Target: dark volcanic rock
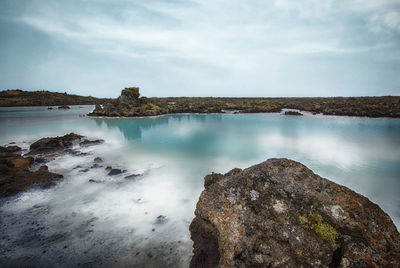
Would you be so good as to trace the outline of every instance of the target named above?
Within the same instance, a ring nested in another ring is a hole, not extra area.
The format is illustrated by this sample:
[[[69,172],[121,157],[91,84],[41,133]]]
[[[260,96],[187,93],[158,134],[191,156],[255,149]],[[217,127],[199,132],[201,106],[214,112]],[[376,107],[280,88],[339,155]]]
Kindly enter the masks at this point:
[[[134,179],[138,177],[142,176],[142,174],[130,174],[132,175],[128,175],[123,178],[127,179]]]
[[[61,105],[63,106],[59,106],[58,109],[70,109],[70,107],[66,105]]]
[[[206,188],[200,196],[195,213],[195,217],[190,226],[191,236],[194,243],[194,255],[191,262],[191,267],[305,267],[313,266],[322,267],[400,267],[400,236],[389,216],[365,197],[319,176],[300,163],[285,159],[272,159],[241,171],[237,169],[226,174],[213,174],[206,176],[205,184]]]
[[[94,140],[90,140],[86,139],[78,144],[83,147],[84,147],[88,146],[101,144],[104,143],[104,140],[100,139]]]
[[[163,215],[159,215],[155,220],[154,224],[163,224],[167,222],[168,220],[168,218],[167,217]]]
[[[44,165],[40,167],[37,171],[33,172],[29,170],[30,165],[35,161],[32,157],[23,157],[19,154],[15,154],[15,150],[17,148],[10,148],[9,151],[13,151],[14,154],[10,155],[0,154],[0,170],[1,174],[0,179],[0,197],[3,197],[15,194],[28,189],[29,188],[36,185],[44,188],[48,188],[54,184],[53,180],[58,178],[62,178],[63,176],[59,174],[53,173],[48,171],[48,167]]]
[[[84,137],[74,133],[70,133],[63,136],[53,137],[49,137],[43,138],[35,142],[30,145],[30,150],[29,154],[34,154],[45,153],[62,151],[63,150],[72,147],[74,141],[79,141],[82,137]]]
[[[286,115],[303,116],[303,114],[299,112],[295,111],[287,111],[283,114]]]
[[[6,147],[0,146],[0,157],[9,157],[15,155],[19,155],[21,152],[21,148],[17,146],[13,145],[12,146],[8,146]]]
[[[123,173],[124,171],[120,169],[114,169],[114,168],[110,170],[108,174],[110,176],[117,175]]]
[[[94,160],[95,163],[99,163],[103,162],[103,159],[100,157],[95,157]]]

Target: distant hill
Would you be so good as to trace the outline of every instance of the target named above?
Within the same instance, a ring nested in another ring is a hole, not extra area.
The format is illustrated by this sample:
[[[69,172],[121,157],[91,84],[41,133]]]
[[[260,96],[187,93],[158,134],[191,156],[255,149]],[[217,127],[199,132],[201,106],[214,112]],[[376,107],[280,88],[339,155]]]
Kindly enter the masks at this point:
[[[15,106],[48,106],[71,105],[80,105],[103,104],[108,102],[112,99],[102,98],[97,98],[90,96],[84,97],[86,96],[72,95],[63,93],[44,91],[25,91],[17,89],[13,90],[8,90],[0,91],[0,107]]]

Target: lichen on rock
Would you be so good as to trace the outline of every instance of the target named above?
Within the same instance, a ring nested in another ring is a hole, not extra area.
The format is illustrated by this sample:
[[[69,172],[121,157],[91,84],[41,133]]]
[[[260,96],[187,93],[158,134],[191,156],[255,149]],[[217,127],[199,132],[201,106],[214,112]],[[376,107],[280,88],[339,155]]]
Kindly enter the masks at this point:
[[[196,216],[190,226],[191,237],[194,243],[194,255],[191,262],[191,267],[351,267],[400,267],[400,236],[389,216],[365,197],[319,176],[300,163],[286,159],[272,159],[243,170],[236,169],[224,174],[213,173],[205,177],[205,189],[200,196],[195,212]]]

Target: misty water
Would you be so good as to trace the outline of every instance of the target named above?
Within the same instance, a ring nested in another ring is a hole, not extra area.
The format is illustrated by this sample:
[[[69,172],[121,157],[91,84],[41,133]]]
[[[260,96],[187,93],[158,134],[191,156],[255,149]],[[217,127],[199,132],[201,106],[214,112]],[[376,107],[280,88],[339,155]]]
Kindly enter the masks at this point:
[[[320,175],[366,196],[390,215],[398,229],[400,225],[400,119],[377,119],[312,115],[300,117],[275,114],[246,114],[170,115],[152,118],[92,118],[85,116],[94,106],[72,106],[71,110],[49,110],[45,107],[26,107],[0,108],[0,146],[14,142],[27,151],[29,144],[42,137],[62,135],[72,132],[83,135],[91,139],[105,139],[105,144],[75,149],[88,154],[79,156],[67,154],[59,156],[47,164],[50,170],[65,175],[55,187],[45,190],[36,188],[20,194],[0,200],[0,264],[15,263],[46,266],[123,266],[128,265],[160,267],[167,266],[186,267],[190,259],[192,247],[188,227],[194,216],[195,205],[203,188],[203,177],[213,171],[223,173],[235,167],[245,168],[271,158],[288,158],[301,162]],[[125,173],[115,176],[107,176],[106,166],[127,169]],[[92,168],[94,157],[103,157],[102,167]],[[124,178],[131,174],[141,174],[133,179]],[[165,222],[156,222],[160,215],[165,216]],[[89,183],[90,178],[99,183]]]

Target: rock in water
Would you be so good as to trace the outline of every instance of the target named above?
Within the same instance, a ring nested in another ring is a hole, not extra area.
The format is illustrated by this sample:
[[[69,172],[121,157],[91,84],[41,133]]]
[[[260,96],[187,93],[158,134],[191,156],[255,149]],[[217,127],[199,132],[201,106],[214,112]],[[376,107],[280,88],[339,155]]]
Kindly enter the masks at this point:
[[[287,111],[283,114],[286,115],[299,116],[303,116],[303,114],[299,112],[295,111]]]
[[[109,171],[108,175],[111,176],[117,175],[123,173],[123,170],[119,169],[115,169],[113,168]],[[107,166],[106,170],[108,168]]]
[[[49,172],[48,167],[45,165],[41,166],[38,170],[34,172],[30,170],[30,166],[34,161],[33,157],[24,157],[20,155],[20,148],[15,146],[10,146],[6,148],[0,146],[0,198],[12,195],[28,189],[34,186],[39,186],[43,188],[47,188],[54,185],[54,179],[58,179],[64,177],[60,174]]]
[[[205,177],[205,189],[200,196],[195,213],[195,217],[190,226],[191,237],[194,243],[194,253],[190,267],[306,267],[310,266],[323,267],[400,267],[400,236],[389,216],[365,197],[349,189],[322,178],[300,163],[285,159],[270,159],[264,162],[241,171],[236,169],[224,175],[214,173]]]
[[[83,141],[78,144],[82,147],[85,147],[93,145],[98,145],[104,143],[104,140],[101,139],[93,140],[84,139]]]
[[[70,107],[66,105],[61,105],[63,106],[59,106],[58,109],[70,109]]]
[[[73,142],[78,141],[80,141],[83,136],[74,133],[70,133],[63,136],[51,137],[49,137],[43,138],[35,142],[30,145],[30,150],[29,154],[34,154],[45,153],[61,151],[68,148],[72,148]]]

